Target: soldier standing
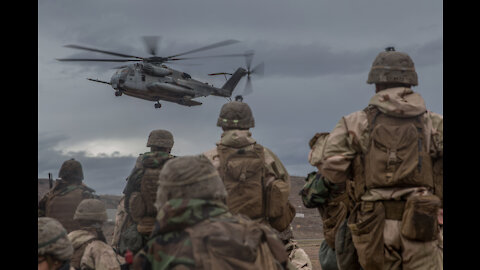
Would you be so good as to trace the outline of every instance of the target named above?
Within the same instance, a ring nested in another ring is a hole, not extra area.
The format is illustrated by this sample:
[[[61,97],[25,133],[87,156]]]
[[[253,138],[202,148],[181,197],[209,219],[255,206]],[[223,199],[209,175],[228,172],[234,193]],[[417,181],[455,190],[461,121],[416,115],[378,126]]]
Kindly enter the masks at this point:
[[[71,261],[71,265],[76,269],[94,269],[117,270],[121,270],[121,265],[125,263],[123,258],[116,254],[112,247],[107,244],[102,229],[102,225],[107,219],[107,215],[104,203],[97,199],[85,199],[78,206],[75,213],[74,218],[81,227],[77,230],[71,232],[67,235],[73,245],[74,251]]]
[[[157,212],[154,206],[155,199],[159,174],[162,169],[165,162],[174,157],[170,153],[174,143],[173,136],[168,130],[154,130],[150,132],[146,147],[150,147],[150,151],[140,155],[137,159],[135,166],[131,173],[127,179],[127,184],[124,190],[124,198],[122,198],[117,209],[117,218],[114,230],[114,235],[112,245],[117,248],[120,254],[124,254],[128,249],[134,254],[144,246],[148,237],[153,229]]]
[[[96,197],[94,190],[86,186],[82,181],[84,176],[81,163],[73,159],[71,159],[64,162],[61,167],[58,176],[60,179],[57,180],[55,185],[40,201],[38,207],[38,217],[50,217],[54,218],[60,222],[68,232],[70,232],[79,228],[78,224],[73,219],[76,207],[83,199]]]
[[[67,236],[67,232],[60,222],[52,218],[44,217],[38,217],[38,270],[74,270],[70,265],[70,260],[73,253],[73,248],[71,243]]]
[[[153,270],[172,269],[285,269],[288,259],[282,243],[270,227],[240,216],[232,215],[225,204],[227,193],[221,179],[216,170],[204,155],[186,156],[173,159],[167,162],[160,174],[155,205],[158,211],[155,228],[146,246],[134,256],[133,269]]]
[[[321,170],[326,182],[336,184],[345,183],[353,173],[354,182],[353,195],[356,203],[348,219],[349,226],[362,269],[442,269],[442,252],[438,245],[438,226],[437,215],[443,200],[443,177],[439,177],[435,170],[437,162],[443,162],[443,116],[427,110],[423,99],[419,94],[412,91],[411,87],[419,84],[413,61],[406,53],[397,52],[390,47],[378,55],[374,61],[366,83],[375,84],[376,92],[365,109],[343,117],[330,134],[326,142]]]
[[[291,249],[291,255],[299,248],[292,240],[294,234],[282,231],[291,230],[289,226],[295,215],[295,210],[288,200],[290,189],[290,179],[287,171],[277,156],[269,149],[259,144],[251,136],[249,129],[255,126],[253,115],[248,104],[240,101],[233,101],[223,105],[221,109],[217,124],[224,131],[216,147],[204,153],[204,154],[212,163],[216,167],[229,195],[227,199],[227,205],[232,213],[245,215],[254,220],[269,225],[284,235],[290,235],[288,242],[292,242]],[[311,269],[311,262],[304,251],[303,261],[296,260],[296,266],[300,269]]]

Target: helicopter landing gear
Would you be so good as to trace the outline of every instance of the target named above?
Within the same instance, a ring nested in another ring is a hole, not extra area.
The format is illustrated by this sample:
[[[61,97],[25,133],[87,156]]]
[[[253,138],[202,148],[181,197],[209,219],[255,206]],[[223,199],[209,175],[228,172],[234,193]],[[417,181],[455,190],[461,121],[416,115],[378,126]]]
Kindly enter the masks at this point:
[[[115,96],[121,96],[122,94],[122,92],[120,91],[115,91]]]
[[[161,108],[162,105],[158,102],[155,104],[154,105],[154,106],[156,109]]]

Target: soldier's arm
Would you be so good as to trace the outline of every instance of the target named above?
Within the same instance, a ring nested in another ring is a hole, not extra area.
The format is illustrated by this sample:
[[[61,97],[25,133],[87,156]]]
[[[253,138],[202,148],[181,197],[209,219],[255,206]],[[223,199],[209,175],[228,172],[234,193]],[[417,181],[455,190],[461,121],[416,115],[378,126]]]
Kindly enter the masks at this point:
[[[46,204],[48,192],[46,196],[45,194],[39,202],[38,205],[38,217],[44,217],[46,213],[45,214],[46,208]]]
[[[288,173],[286,169],[278,157],[269,149],[265,147],[264,148],[265,158],[265,162],[267,173],[266,171],[267,182],[266,186],[272,181],[278,179],[280,179],[286,182],[290,185],[290,178]]]
[[[327,180],[333,183],[343,183],[349,179],[349,171],[351,163],[355,156],[366,149],[368,142],[368,128],[367,130],[368,123],[366,115],[363,111],[359,111],[344,117],[339,121],[328,137],[325,146],[323,160],[320,172]]]

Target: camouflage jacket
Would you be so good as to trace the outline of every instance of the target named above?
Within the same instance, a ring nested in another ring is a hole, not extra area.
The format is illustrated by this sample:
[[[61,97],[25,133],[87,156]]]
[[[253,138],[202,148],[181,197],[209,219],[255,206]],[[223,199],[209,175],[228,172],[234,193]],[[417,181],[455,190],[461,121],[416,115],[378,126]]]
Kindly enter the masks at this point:
[[[355,157],[360,154],[366,152],[370,138],[366,113],[364,110],[355,112],[343,117],[337,124],[329,135],[324,147],[319,147],[317,151],[323,151],[320,169],[320,173],[329,181],[333,183],[343,183],[349,179],[351,165]],[[429,151],[432,158],[439,158],[443,157],[443,116],[427,110],[423,99],[419,94],[414,92],[408,88],[399,87],[382,90],[374,95],[369,102],[369,106],[376,106],[383,113],[395,116],[414,116],[422,114],[426,124],[425,133],[425,137],[428,141]],[[385,192],[381,190],[372,190],[367,192],[368,200],[385,200],[392,199],[393,193],[391,190]],[[396,192],[396,194],[401,194],[406,195],[402,192]]]
[[[121,265],[125,263],[124,258],[116,254],[112,247],[102,241],[96,239],[96,236],[91,232],[84,230],[77,230],[69,233],[68,236],[74,248],[74,253],[80,251],[79,257],[80,269],[85,270],[89,270],[93,269],[98,270],[121,270]],[[78,250],[83,248],[83,252]]]
[[[214,268],[205,268],[203,258],[200,252],[208,252],[204,249],[199,249],[194,246],[200,242],[194,240],[195,231],[202,228],[201,225],[207,223],[208,227],[213,228],[219,224],[223,224],[236,223],[247,220],[243,217],[231,215],[228,211],[226,205],[220,202],[196,199],[171,199],[159,210],[155,228],[146,246],[134,256],[133,269],[153,269],[157,270],[168,269],[216,269]],[[286,265],[287,255],[280,240],[273,231],[266,226],[258,224],[250,220],[246,222],[266,232],[263,237],[269,242],[269,246],[273,247],[270,254],[274,254],[278,264]],[[246,239],[247,243],[243,244],[240,246],[233,240],[235,236],[228,234],[222,234],[223,230],[220,234],[221,238],[215,238],[216,241],[222,240],[231,241],[231,245],[221,245],[220,248],[230,250],[229,246],[233,246],[242,254],[241,250],[245,250],[247,244],[253,244]],[[214,246],[218,249],[219,247],[215,245],[214,239],[205,239],[208,246]],[[242,263],[242,259],[237,259],[235,252],[233,252],[228,255],[233,257],[235,261]],[[245,231],[237,230],[238,235],[245,236]],[[225,261],[229,260],[225,257]],[[247,238],[250,238],[247,233]]]

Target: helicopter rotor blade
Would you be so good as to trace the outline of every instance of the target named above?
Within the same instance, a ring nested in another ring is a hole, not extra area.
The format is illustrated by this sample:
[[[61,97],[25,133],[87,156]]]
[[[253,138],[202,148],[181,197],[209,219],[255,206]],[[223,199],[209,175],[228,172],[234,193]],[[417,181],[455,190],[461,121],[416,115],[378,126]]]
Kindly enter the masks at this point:
[[[57,59],[55,60],[62,61],[84,61],[109,62],[122,62],[137,61],[141,61],[143,60],[133,59],[97,59],[79,58],[60,58],[62,59]]]
[[[247,76],[247,80],[246,82],[244,91],[243,95],[247,95],[252,93],[253,91],[252,83],[251,81],[251,77],[249,76]]]
[[[229,57],[246,57],[251,55],[249,54],[244,53],[242,54],[231,54],[217,55],[203,56],[195,57],[191,57],[173,58],[169,59],[169,61],[182,60],[198,59],[211,58]]]
[[[218,72],[220,73],[214,73],[208,74],[209,76],[222,75],[232,75],[232,73],[222,72]]]
[[[91,51],[96,52],[112,55],[117,56],[123,57],[127,57],[140,59],[144,60],[143,59],[142,57],[134,56],[123,54],[118,53],[109,51],[102,50],[91,48],[86,47],[82,46],[74,45],[67,45],[63,46],[66,47],[76,49]]]
[[[254,67],[251,71],[251,73],[254,73],[260,76],[263,76],[264,74],[264,62],[263,62],[259,64]]]
[[[112,69],[120,69],[128,67],[128,65],[124,65],[120,66],[112,67]]]
[[[201,51],[207,50],[223,46],[225,46],[236,43],[240,42],[241,41],[233,40],[226,40],[224,41],[218,42],[213,44],[196,49],[178,54],[166,57],[167,58],[172,58],[183,55]]]
[[[147,51],[151,54],[151,55],[156,56],[156,54],[159,42],[161,41],[161,37],[159,36],[143,36],[142,38]]]
[[[254,51],[252,50],[248,50],[250,51],[246,51],[244,55],[245,55],[245,59],[246,63],[247,71],[250,71],[251,63],[253,59]]]

